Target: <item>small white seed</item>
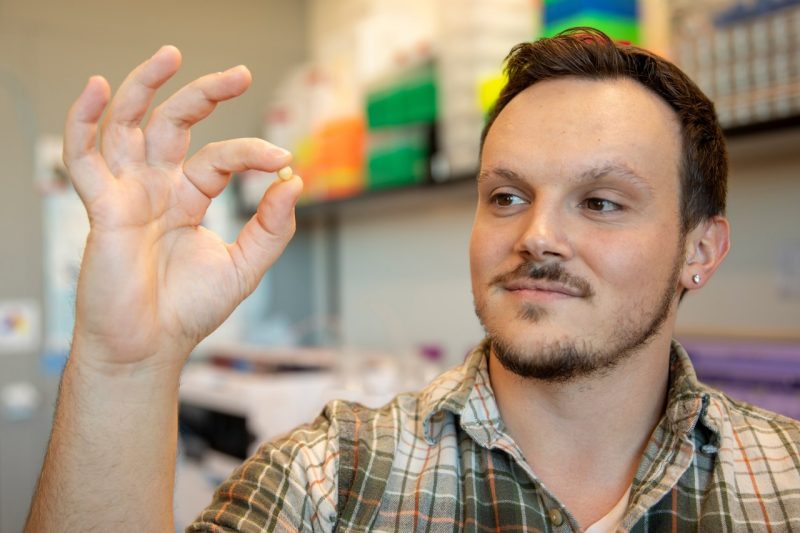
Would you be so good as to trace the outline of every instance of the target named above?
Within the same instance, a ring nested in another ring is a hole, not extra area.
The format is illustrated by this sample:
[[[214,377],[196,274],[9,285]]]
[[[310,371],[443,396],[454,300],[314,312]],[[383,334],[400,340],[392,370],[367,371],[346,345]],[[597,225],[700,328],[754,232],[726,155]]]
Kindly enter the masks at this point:
[[[289,165],[278,170],[277,174],[280,179],[286,181],[290,180],[291,179],[293,175],[293,171],[291,167]]]

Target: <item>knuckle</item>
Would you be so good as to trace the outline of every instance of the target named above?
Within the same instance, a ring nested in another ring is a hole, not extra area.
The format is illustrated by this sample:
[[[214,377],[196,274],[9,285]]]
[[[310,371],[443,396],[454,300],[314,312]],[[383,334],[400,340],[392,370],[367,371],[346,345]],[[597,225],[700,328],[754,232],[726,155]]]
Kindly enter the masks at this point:
[[[166,108],[163,113],[162,113],[169,122],[176,128],[182,130],[189,130],[193,124],[192,120],[188,119],[182,111],[177,105]]]
[[[217,141],[209,143],[201,147],[194,156],[188,161],[192,161],[195,164],[200,164],[206,166],[210,165],[215,166],[219,159],[219,155],[224,146],[222,142]]]
[[[157,124],[162,117],[164,111],[164,107],[165,103],[161,103],[155,107],[151,113],[150,117],[149,124]]]

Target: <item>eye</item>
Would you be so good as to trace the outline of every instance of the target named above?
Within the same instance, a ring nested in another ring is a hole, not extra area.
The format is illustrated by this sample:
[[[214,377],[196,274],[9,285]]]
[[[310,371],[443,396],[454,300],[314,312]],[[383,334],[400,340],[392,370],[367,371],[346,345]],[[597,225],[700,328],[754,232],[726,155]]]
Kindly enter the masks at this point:
[[[591,211],[598,212],[610,212],[622,210],[622,206],[612,201],[601,198],[587,198],[581,205]]]
[[[490,201],[493,205],[500,207],[510,207],[516,205],[520,205],[525,203],[525,200],[514,194],[510,193],[497,193],[491,196]]]

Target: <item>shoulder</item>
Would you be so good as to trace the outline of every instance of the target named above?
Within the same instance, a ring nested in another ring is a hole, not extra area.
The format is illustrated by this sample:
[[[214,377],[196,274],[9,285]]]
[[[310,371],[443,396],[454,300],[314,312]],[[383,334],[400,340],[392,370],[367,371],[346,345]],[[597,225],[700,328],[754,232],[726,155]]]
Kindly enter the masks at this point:
[[[406,394],[397,397],[381,408],[370,408],[356,403],[338,400],[329,402],[314,421],[299,427],[277,440],[263,444],[217,488],[212,502],[187,531],[225,530],[262,531],[331,530],[336,523],[340,493],[340,475],[351,477],[360,454],[361,465],[372,464],[371,456],[381,457],[391,454],[404,419],[416,409],[416,395]]]
[[[800,438],[800,421],[788,417],[753,405],[746,402],[733,399],[720,391],[711,390],[709,403],[707,420],[712,426],[716,425],[722,435],[731,439],[741,446],[755,445],[787,448],[796,454]]]
[[[368,494],[382,494],[390,474],[400,442],[422,443],[426,433],[426,422],[436,411],[457,409],[469,391],[472,381],[464,367],[446,372],[420,392],[400,394],[383,406],[375,408],[343,400],[330,401],[313,423],[301,426],[277,440],[264,444],[219,487],[212,502],[188,531],[206,531],[210,527],[223,527],[237,532],[244,524],[253,524],[253,531],[331,530],[336,526],[340,512],[357,521],[377,505]]]
[[[339,474],[347,476],[354,469],[363,468],[367,463],[377,468],[382,461],[390,465],[395,451],[403,435],[414,438],[419,431],[421,418],[419,393],[406,393],[397,396],[390,402],[379,408],[368,407],[358,403],[337,400],[327,404],[322,415],[328,426],[328,440],[337,457],[337,467]]]
[[[394,397],[391,401],[380,407],[369,407],[357,402],[338,400],[330,401],[325,407],[321,416],[331,428],[339,432],[344,431],[349,431],[351,427],[358,426],[360,430],[375,431],[381,429],[386,430],[391,429],[385,425],[401,421],[409,417],[414,417],[418,414],[420,405],[420,393],[404,393]]]
[[[336,517],[338,450],[336,439],[332,438],[333,426],[324,411],[314,422],[299,427],[277,440],[263,444],[216,489],[212,502],[186,531],[296,531],[301,529],[330,530]]]
[[[740,490],[782,503],[780,507],[790,507],[800,514],[800,421],[731,398],[719,391],[713,391],[710,396],[706,419],[707,424],[718,433],[719,471]]]

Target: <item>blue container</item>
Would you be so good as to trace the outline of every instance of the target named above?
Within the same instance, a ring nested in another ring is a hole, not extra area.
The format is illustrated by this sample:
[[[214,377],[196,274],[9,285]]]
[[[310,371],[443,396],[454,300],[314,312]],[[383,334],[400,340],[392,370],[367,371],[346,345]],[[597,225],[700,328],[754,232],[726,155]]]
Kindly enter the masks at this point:
[[[574,17],[583,13],[589,11],[599,14],[603,14],[621,18],[638,19],[638,6],[636,0],[551,0],[544,3],[544,24],[550,24],[565,19]]]

